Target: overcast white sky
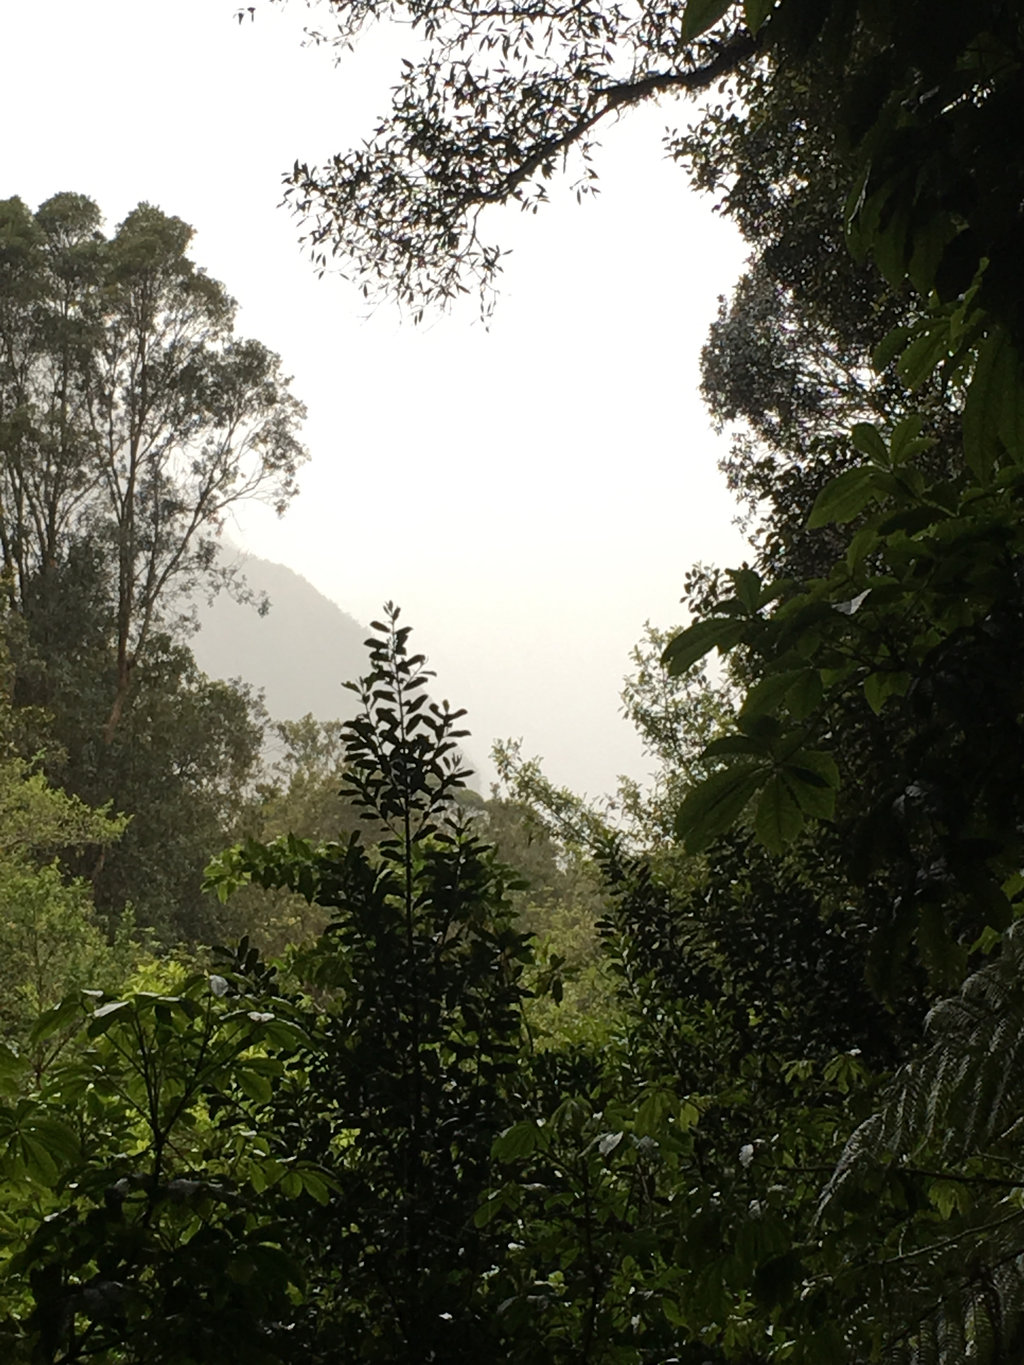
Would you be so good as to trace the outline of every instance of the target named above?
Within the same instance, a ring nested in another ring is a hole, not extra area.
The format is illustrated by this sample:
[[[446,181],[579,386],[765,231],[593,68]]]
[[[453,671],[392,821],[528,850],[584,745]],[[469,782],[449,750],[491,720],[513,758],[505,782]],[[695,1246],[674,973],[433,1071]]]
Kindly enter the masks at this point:
[[[503,215],[496,238],[514,249],[490,331],[465,316],[430,318],[416,329],[385,307],[370,316],[360,295],[340,278],[317,280],[297,244],[298,226],[279,205],[282,172],[297,159],[314,163],[357,142],[384,110],[405,32],[372,33],[336,68],[328,51],[301,47],[306,6],[258,4],[256,22],[235,23],[236,0],[51,0],[0,6],[2,156],[0,196],[19,195],[33,207],[57,191],[76,190],[95,198],[112,227],[139,201],[148,200],[196,227],[193,255],[240,300],[239,329],[280,352],[310,415],[304,436],[312,454],[299,498],[281,523],[257,508],[241,517],[231,534],[254,553],[286,563],[363,622],[396,599],[439,675],[439,691],[468,708],[475,756],[482,758],[494,737],[520,736],[554,779],[594,795],[613,788],[617,774],[645,775],[639,745],[619,713],[619,685],[644,620],[675,624],[684,571],[696,559],[738,563],[745,550],[716,463],[721,450],[697,395],[699,352],[719,294],[728,292],[743,260],[741,242],[661,154],[661,133],[689,117],[685,104],[646,109],[607,132],[599,161],[602,195],[578,207],[566,186],[538,216]]]

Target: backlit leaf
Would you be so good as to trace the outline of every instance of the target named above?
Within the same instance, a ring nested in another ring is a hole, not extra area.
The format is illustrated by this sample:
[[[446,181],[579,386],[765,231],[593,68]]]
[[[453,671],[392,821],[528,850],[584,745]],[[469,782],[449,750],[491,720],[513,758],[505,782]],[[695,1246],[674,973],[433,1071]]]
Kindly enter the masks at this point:
[[[732,0],[689,0],[683,15],[682,28],[684,40],[693,40],[718,22],[730,7]]]
[[[767,781],[758,801],[755,819],[755,831],[759,840],[771,852],[780,854],[802,829],[805,817],[789,785],[781,773],[776,773]]]
[[[807,523],[808,529],[816,529],[831,523],[844,524],[860,514],[878,493],[878,472],[870,466],[859,466],[837,476],[823,488],[816,499]]]
[[[766,769],[745,764],[713,774],[690,792],[677,813],[675,827],[677,835],[684,839],[687,849],[692,852],[701,850],[713,839],[728,829],[743,811],[751,798],[765,780]]]
[[[662,663],[674,677],[680,675],[715,648],[726,650],[741,640],[746,628],[743,621],[732,618],[713,617],[698,621],[678,634],[669,643],[662,654]]]

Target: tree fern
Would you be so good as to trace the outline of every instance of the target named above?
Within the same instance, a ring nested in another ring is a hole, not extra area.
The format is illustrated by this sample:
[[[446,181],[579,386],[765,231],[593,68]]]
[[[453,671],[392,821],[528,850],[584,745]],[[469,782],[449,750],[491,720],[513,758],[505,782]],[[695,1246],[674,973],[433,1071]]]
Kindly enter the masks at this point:
[[[1024,1069],[1024,931],[1017,924],[1005,934],[998,956],[970,975],[956,996],[938,1003],[928,1015],[924,1051],[895,1074],[877,1110],[854,1130],[823,1192],[818,1214],[820,1228],[842,1228],[841,1241],[862,1214],[866,1194],[878,1192],[870,1217],[883,1229],[879,1249],[882,1275],[876,1301],[864,1314],[877,1358],[899,1365],[957,1365],[965,1361],[994,1365],[1019,1361],[1024,1345]]]

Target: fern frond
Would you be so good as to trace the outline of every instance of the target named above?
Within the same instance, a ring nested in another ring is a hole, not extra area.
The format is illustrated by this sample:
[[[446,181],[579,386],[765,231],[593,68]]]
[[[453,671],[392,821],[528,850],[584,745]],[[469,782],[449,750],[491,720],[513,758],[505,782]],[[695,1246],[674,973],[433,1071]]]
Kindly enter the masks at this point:
[[[1000,955],[972,974],[955,997],[939,1002],[928,1015],[925,1050],[896,1073],[882,1094],[879,1109],[852,1133],[819,1199],[818,1218],[845,1216],[871,1190],[892,1188],[892,1232],[881,1254],[876,1304],[857,1305],[879,1324],[887,1321],[880,1358],[888,1365],[1019,1365],[1024,1359],[1024,1047],[1024,921],[1005,933]],[[905,1172],[894,1185],[879,1184],[878,1174],[887,1170]]]
[[[1005,934],[1002,955],[970,976],[957,997],[937,1003],[925,1021],[929,1046],[922,1055],[899,1070],[884,1097],[878,1147],[898,1157],[934,1148],[949,1162],[984,1150],[990,1143],[1009,1132],[1024,1107],[1024,929],[1018,924]]]

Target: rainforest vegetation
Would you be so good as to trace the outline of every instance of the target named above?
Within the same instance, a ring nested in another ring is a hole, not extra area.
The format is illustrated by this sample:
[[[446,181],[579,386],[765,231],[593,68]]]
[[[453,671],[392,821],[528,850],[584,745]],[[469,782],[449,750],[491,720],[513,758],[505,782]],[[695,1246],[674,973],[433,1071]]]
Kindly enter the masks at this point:
[[[266,347],[235,336],[232,300],[188,257],[189,228],[143,204],[107,239],[97,206],[82,195],[0,205],[0,547],[3,557],[0,734],[0,1359],[30,1365],[338,1365],[350,1361],[596,1365],[1018,1362],[1024,1352],[1024,932],[1024,373],[1024,15],[1017,0],[678,0],[628,7],[588,0],[322,0],[323,41],[349,42],[374,18],[405,17],[420,41],[373,136],[320,168],[295,164],[287,188],[312,253],[418,313],[474,288],[493,307],[502,251],[484,240],[492,204],[540,208],[563,173],[584,193],[600,170],[600,124],[657,95],[696,94],[666,150],[745,235],[749,263],[703,350],[703,396],[733,442],[725,464],[753,545],[742,567],[692,566],[677,628],[648,630],[633,654],[622,703],[643,738],[655,776],[600,809],[555,786],[515,744],[497,746],[502,791],[486,800],[465,787],[463,713],[448,706],[396,606],[373,624],[350,723],[279,722],[277,766],[266,768],[260,698],[201,675],[189,650],[188,593],[199,585],[247,594],[214,554],[223,510],[240,497],[289,502],[301,462],[300,407]],[[684,243],[665,271],[701,270]]]

